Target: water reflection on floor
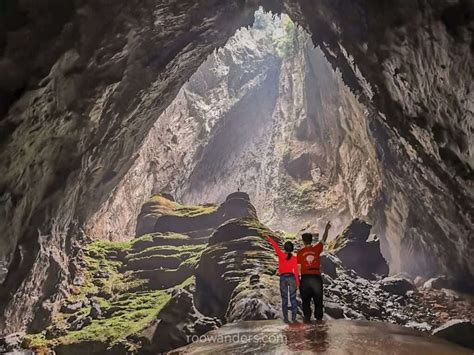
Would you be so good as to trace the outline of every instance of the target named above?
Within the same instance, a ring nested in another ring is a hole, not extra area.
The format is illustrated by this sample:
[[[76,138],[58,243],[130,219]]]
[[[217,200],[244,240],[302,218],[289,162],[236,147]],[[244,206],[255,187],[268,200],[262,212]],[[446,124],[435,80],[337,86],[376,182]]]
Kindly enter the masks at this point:
[[[294,353],[355,354],[405,354],[409,355],[418,354],[442,355],[453,354],[473,354],[469,350],[435,337],[431,336],[403,327],[387,323],[362,321],[340,320],[329,320],[309,325],[301,324],[287,325],[278,320],[271,321],[251,321],[229,324],[207,334],[199,339],[193,339],[194,343],[170,353],[175,354],[249,354],[262,353],[281,354]]]

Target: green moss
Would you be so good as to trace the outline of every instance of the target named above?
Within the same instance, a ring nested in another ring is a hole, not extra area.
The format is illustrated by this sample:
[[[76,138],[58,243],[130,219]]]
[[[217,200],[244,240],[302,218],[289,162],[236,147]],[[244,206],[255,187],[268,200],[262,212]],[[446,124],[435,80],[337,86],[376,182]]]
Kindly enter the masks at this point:
[[[96,295],[100,292],[112,296],[118,292],[125,292],[128,290],[137,288],[147,281],[130,278],[130,275],[121,273],[119,269],[123,266],[122,261],[125,257],[126,252],[130,250],[131,246],[131,242],[120,242],[96,241],[86,246],[84,260],[86,267],[83,271],[82,277],[85,279],[83,285],[70,295],[68,302],[73,303],[85,299],[87,295]]]
[[[165,245],[155,246],[149,247],[141,251],[134,253],[128,254],[127,258],[130,260],[137,258],[141,258],[153,255],[170,256],[178,257],[183,260],[191,256],[201,252],[206,246],[206,244],[196,244],[194,245]]]
[[[93,297],[106,317],[93,320],[88,326],[76,331],[69,330],[68,318],[82,319],[90,314],[91,306],[85,306],[72,313],[60,313],[56,315],[49,330],[57,335],[52,339],[45,339],[45,332],[29,335],[24,339],[27,347],[44,352],[60,344],[71,344],[90,341],[105,343],[109,346],[113,346],[116,342],[127,342],[127,337],[144,329],[148,324],[154,320],[159,312],[170,299],[170,289],[188,287],[194,284],[194,277],[189,277],[179,284],[167,290],[150,290],[147,285],[148,278],[139,279],[137,273],[126,271],[125,266],[130,260],[142,258],[159,257],[164,259],[169,258],[179,258],[180,262],[179,269],[192,269],[197,263],[206,244],[188,245],[168,245],[152,246],[137,252],[133,248],[138,241],[152,243],[155,238],[160,238],[163,242],[188,241],[189,237],[174,233],[168,233],[164,235],[147,235],[130,242],[119,242],[97,241],[91,243],[85,247],[83,260],[85,264],[81,275],[84,281],[80,287],[76,287],[66,302],[70,304]],[[168,274],[176,274],[178,269],[174,270],[162,269],[164,280],[171,278]],[[152,274],[156,274],[156,270],[146,271]]]
[[[132,248],[138,241],[145,242],[152,242],[153,240],[153,235],[151,234],[146,234],[144,235],[134,239],[132,242]]]
[[[177,208],[176,213],[181,216],[186,217],[193,217],[205,215],[210,214],[216,212],[217,208],[218,208],[217,205],[196,205],[194,206],[181,206]]]
[[[109,256],[111,252],[121,252],[128,251],[131,246],[131,241],[117,241],[115,242],[103,240],[99,240],[91,243],[86,247],[86,251],[95,252],[104,256]]]
[[[194,269],[196,268],[201,256],[201,253],[198,253],[185,259],[181,265],[180,266],[188,267],[192,269]]]
[[[169,245],[173,246],[186,245],[192,242],[192,240],[189,236],[182,234],[170,232],[165,233],[153,233],[147,234],[139,238],[134,239],[132,243],[132,248],[134,251],[141,250],[155,246],[160,246]]]
[[[169,200],[161,195],[155,195],[150,198],[144,205],[143,210],[146,215],[154,215],[158,216],[163,215],[175,216],[184,217],[195,217],[209,214],[213,213],[217,210],[218,206],[214,204],[194,205],[182,205],[174,201]]]
[[[112,345],[116,342],[140,331],[153,321],[158,313],[169,300],[171,296],[167,291],[151,291],[153,292],[131,293],[124,294],[109,304],[109,307],[116,307],[120,308],[109,317],[104,319],[93,320],[91,324],[78,331],[70,331],[68,334],[57,339],[57,343],[67,344],[85,341],[102,341]]]
[[[49,350],[50,346],[49,342],[45,337],[44,331],[43,333],[33,334],[29,334],[24,337],[22,342],[22,346],[26,348],[35,349],[37,349],[35,353],[39,353],[39,354],[43,353],[47,354]]]
[[[186,288],[194,284],[195,284],[195,277],[193,276],[191,276],[185,280],[181,283],[175,286],[174,289],[181,289]]]
[[[239,222],[242,226],[245,226],[256,231],[259,235],[264,236],[268,236],[266,235],[273,236],[274,232],[269,229],[266,225],[262,224],[259,220],[251,218],[246,218],[239,220]]]
[[[162,246],[147,248],[138,253],[130,254],[128,257],[128,267],[136,269],[146,267],[146,265],[156,265],[156,267],[170,267],[174,268],[182,266],[188,267],[194,269],[200,259],[202,252],[205,248],[206,244],[199,244],[195,245],[167,246]],[[176,262],[177,262],[177,266],[171,266]]]
[[[286,240],[292,240],[292,241],[298,238],[299,236],[299,234],[295,232],[283,232],[283,239]]]
[[[112,307],[116,310],[106,318],[93,320],[91,324],[77,331],[67,331],[65,320],[65,315],[60,315],[55,321],[55,327],[64,330],[66,334],[53,339],[45,339],[45,332],[27,335],[24,340],[25,347],[34,349],[38,352],[45,351],[54,347],[60,344],[70,344],[91,341],[103,342],[111,346],[117,342],[125,340],[128,336],[138,333],[154,320],[159,312],[171,297],[168,291],[157,291],[130,293],[122,294],[114,300],[109,302],[104,299],[98,299],[101,309],[106,312]],[[82,315],[89,314],[90,307],[82,309],[74,314],[79,318]]]
[[[149,255],[145,255],[134,257],[128,259],[128,263],[147,262],[155,262],[158,264],[165,263],[168,261],[173,261],[177,259],[180,260],[174,255],[162,255],[154,253],[154,254]]]

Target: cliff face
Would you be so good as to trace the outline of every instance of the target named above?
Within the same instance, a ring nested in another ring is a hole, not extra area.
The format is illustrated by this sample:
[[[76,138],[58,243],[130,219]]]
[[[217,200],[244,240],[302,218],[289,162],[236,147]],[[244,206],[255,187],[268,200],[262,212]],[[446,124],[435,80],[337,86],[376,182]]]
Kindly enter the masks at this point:
[[[17,330],[29,324],[41,328],[69,277],[69,260],[76,252],[81,229],[87,226],[132,166],[148,132],[185,83],[214,49],[223,45],[236,29],[253,23],[253,14],[261,2],[240,0],[147,2],[135,1],[81,1],[65,3],[38,0],[34,2],[9,2],[1,7],[0,36],[0,133],[0,228],[2,232],[0,243],[1,280],[0,306],[9,323],[5,331]],[[322,0],[317,2],[264,0],[265,8],[284,12],[308,30],[334,68],[338,68],[345,83],[367,108],[367,124],[380,165],[377,171],[384,188],[371,215],[395,254],[389,255],[392,269],[427,274],[438,271],[447,273],[461,281],[472,280],[473,264],[469,261],[473,251],[472,122],[472,3],[468,1],[441,2],[428,0],[419,2],[340,1]],[[194,185],[183,192],[206,194]],[[296,160],[297,166],[306,164],[304,158]],[[356,167],[346,169],[355,175]],[[365,144],[361,149],[372,150]]]
[[[438,270],[455,275],[461,283],[472,280],[473,266],[466,257],[474,250],[473,225],[473,142],[472,138],[473,110],[472,80],[474,72],[472,66],[472,27],[473,3],[468,1],[446,2],[425,1],[421,3],[367,3],[360,1],[335,4],[324,0],[321,7],[310,13],[321,20],[308,21],[308,26],[330,61],[342,71],[345,82],[356,92],[372,113],[369,120],[369,125],[382,166],[383,193],[380,203],[374,211],[374,221],[385,225],[385,236],[391,250],[400,251],[390,255],[390,266],[393,271],[404,270],[414,274]],[[310,10],[307,5],[287,4],[304,18]],[[359,13],[361,18],[350,14]],[[457,260],[454,266],[450,260]]]
[[[307,35],[287,24],[282,59],[260,87],[247,93],[243,100],[235,104],[229,114],[222,116],[220,123],[209,142],[196,158],[197,164],[177,194],[187,201],[194,202],[202,200],[221,200],[227,192],[239,185],[250,193],[263,220],[276,227],[295,232],[309,223],[314,224],[330,216],[342,223],[353,214],[366,215],[377,193],[379,183],[375,153],[368,137],[364,109],[332,70],[320,51],[314,48]],[[367,185],[361,184],[356,188],[357,180],[367,180]],[[361,142],[369,142],[363,148]]]
[[[156,119],[176,95],[180,88],[214,48],[222,46],[238,27],[252,22],[255,9],[231,2],[218,6],[205,2],[144,3],[124,1],[111,3],[107,1],[70,3],[67,12],[47,10],[52,6],[47,0],[28,4],[15,3],[7,9],[8,22],[1,22],[2,78],[17,74],[2,87],[2,100],[8,100],[8,112],[3,115],[0,160],[1,167],[0,188],[2,199],[0,226],[2,230],[0,258],[9,271],[0,291],[0,303],[4,318],[9,320],[6,332],[29,325],[41,327],[54,299],[68,280],[68,261],[75,253],[73,246],[85,224],[106,200],[113,189],[132,165],[137,151]]]

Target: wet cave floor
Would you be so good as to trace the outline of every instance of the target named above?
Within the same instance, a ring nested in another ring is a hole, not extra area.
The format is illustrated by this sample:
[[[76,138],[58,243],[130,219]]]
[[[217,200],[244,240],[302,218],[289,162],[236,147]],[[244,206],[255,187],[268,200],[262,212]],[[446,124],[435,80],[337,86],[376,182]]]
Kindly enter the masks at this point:
[[[345,320],[326,320],[308,325],[301,323],[287,325],[277,319],[269,321],[249,321],[226,325],[203,336],[196,338],[193,344],[174,350],[169,354],[237,354],[274,353],[278,354],[297,353],[351,354],[423,354],[471,354],[471,352],[467,349],[415,330],[391,324],[380,322]]]

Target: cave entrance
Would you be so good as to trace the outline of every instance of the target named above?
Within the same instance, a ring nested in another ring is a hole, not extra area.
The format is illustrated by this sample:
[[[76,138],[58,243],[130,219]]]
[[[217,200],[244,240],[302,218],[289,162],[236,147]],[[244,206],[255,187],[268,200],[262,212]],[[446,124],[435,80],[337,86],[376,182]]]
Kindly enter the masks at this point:
[[[120,185],[118,191],[99,222],[98,234],[104,235],[104,224],[110,239],[119,239],[125,230],[128,236],[134,236],[136,218],[144,201],[151,195],[166,192],[184,204],[217,203],[224,201],[227,195],[238,190],[247,191],[257,209],[260,220],[272,227],[294,233],[304,229],[322,229],[329,218],[333,223],[332,235],[337,234],[355,216],[367,216],[377,184],[364,184],[378,179],[374,150],[367,135],[365,110],[343,82],[339,73],[333,70],[320,50],[314,46],[309,34],[286,15],[275,15],[260,8],[255,14],[253,26],[239,29],[222,48],[213,52],[181,89],[173,101],[157,120],[141,149],[140,156]]]
[[[43,178],[55,188],[54,195],[76,196],[61,204],[62,198],[49,198],[44,205],[34,204],[28,209],[35,218],[29,219],[29,234],[23,230],[15,233],[23,238],[13,242],[11,249],[15,256],[7,255],[8,275],[1,296],[9,315],[18,311],[9,298],[25,279],[37,284],[42,275],[27,276],[35,263],[54,276],[58,272],[45,260],[34,260],[43,243],[65,251],[64,240],[74,239],[84,231],[89,238],[115,240],[134,239],[138,213],[151,194],[167,192],[185,204],[220,202],[230,193],[239,189],[248,192],[262,222],[273,228],[293,233],[306,229],[321,229],[329,218],[334,224],[333,233],[337,233],[353,215],[366,215],[371,202],[365,197],[371,195],[359,182],[376,178],[373,147],[368,144],[365,111],[329,64],[321,51],[313,45],[310,35],[284,15],[276,16],[258,9],[252,28],[242,28],[221,48],[210,55],[177,94],[174,88],[194,70],[194,63],[184,60],[186,44],[194,42],[190,34],[174,40],[164,53],[146,56],[138,67],[129,67],[125,76],[123,63],[114,46],[100,47],[94,54],[91,75],[103,74],[104,87],[90,95],[92,105],[86,109],[92,133],[83,139],[92,147],[100,147],[100,153],[94,149],[87,153],[88,161],[79,178],[75,175],[58,188],[58,175]],[[75,75],[76,70],[84,70],[75,49],[65,53],[44,83],[51,96],[46,107],[52,111],[45,116],[45,127],[49,127],[47,118],[53,114],[75,122],[84,108],[72,105],[76,87],[88,88],[81,80],[87,81],[88,76]],[[235,26],[247,22],[245,11],[219,34],[200,34],[196,52],[200,55],[221,44]],[[41,153],[50,161],[65,162],[66,176],[70,176],[73,164],[87,160],[78,153],[76,161],[67,150],[55,148],[46,136],[34,141],[52,148],[53,153]],[[51,232],[55,220],[65,221],[60,233]],[[55,82],[65,83],[64,96],[56,94]],[[168,66],[170,76],[150,78]],[[50,232],[49,238],[38,238],[37,227]],[[68,230],[71,210],[79,223]],[[175,75],[182,60],[186,65],[183,75]],[[55,290],[46,290],[43,298],[54,297]],[[30,302],[22,314],[31,313],[34,305]],[[120,43],[128,43],[121,33],[116,33]],[[149,131],[143,144],[136,138]],[[163,113],[161,107],[176,95]],[[103,70],[105,64],[112,64],[113,71]],[[139,144],[138,159],[131,159]],[[38,104],[43,94],[35,91]],[[21,130],[25,139],[30,139],[26,130]],[[174,17],[174,9],[164,14]],[[142,45],[150,45],[151,41],[143,40]],[[65,275],[59,283],[67,283]],[[139,57],[139,50],[131,50]],[[147,84],[137,85],[141,79]],[[17,327],[21,320],[11,325]]]

